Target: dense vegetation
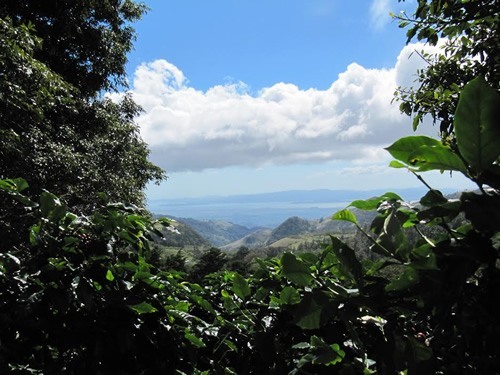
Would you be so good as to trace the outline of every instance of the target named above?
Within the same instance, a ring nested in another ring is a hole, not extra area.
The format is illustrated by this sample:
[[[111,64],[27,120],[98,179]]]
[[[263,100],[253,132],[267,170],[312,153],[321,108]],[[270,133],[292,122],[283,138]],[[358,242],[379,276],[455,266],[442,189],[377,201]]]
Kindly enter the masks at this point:
[[[37,374],[158,374],[288,374],[495,374],[500,372],[500,324],[495,304],[500,296],[500,199],[498,190],[500,151],[498,57],[499,4],[494,1],[420,1],[414,18],[402,17],[402,27],[410,26],[408,34],[436,44],[437,36],[446,38],[445,58],[435,57],[428,69],[419,73],[421,87],[403,96],[402,110],[415,114],[416,126],[423,114],[433,114],[443,130],[442,140],[414,136],[401,139],[387,149],[395,159],[391,166],[408,169],[425,183],[420,173],[432,170],[461,173],[478,184],[479,193],[462,193],[458,199],[448,199],[432,187],[416,206],[411,206],[394,193],[350,204],[360,210],[378,210],[369,230],[360,227],[377,257],[360,260],[350,246],[332,235],[320,253],[284,254],[279,258],[257,260],[258,269],[249,276],[231,270],[213,273],[209,266],[227,261],[217,248],[207,252],[194,279],[181,270],[182,259],[172,257],[170,271],[155,267],[150,240],[173,228],[168,220],[154,220],[133,203],[139,203],[145,181],[161,176],[161,171],[147,162],[147,149],[138,137],[133,117],[137,109],[129,98],[119,105],[100,100],[97,91],[111,87],[112,77],[123,73],[123,60],[116,60],[99,74],[84,56],[72,69],[60,69],[49,56],[67,51],[88,50],[76,36],[47,51],[39,50],[39,38],[50,39],[50,26],[66,21],[49,11],[51,2],[4,2],[1,7],[0,59],[1,155],[3,160],[0,184],[0,373]],[[58,6],[73,6],[74,17],[91,30],[106,29],[106,19],[96,18],[102,12],[97,1],[77,8],[72,2],[57,2]],[[134,20],[142,11],[130,1],[107,1],[113,20]],[[119,165],[103,169],[107,150],[112,144],[125,154]],[[352,210],[344,209],[332,217],[360,226]],[[91,72],[97,86],[82,90],[81,72]],[[82,183],[71,165],[88,166],[88,180]],[[466,220],[458,229],[449,225],[451,219],[463,214]],[[420,238],[409,241],[405,228],[413,228]],[[431,236],[424,228],[435,226],[444,228]],[[125,44],[118,47],[125,54],[131,34],[125,33]],[[110,28],[118,33],[122,21]],[[440,69],[451,70],[445,75],[436,75]],[[71,51],[68,61],[80,56]],[[90,128],[99,135],[92,139]]]

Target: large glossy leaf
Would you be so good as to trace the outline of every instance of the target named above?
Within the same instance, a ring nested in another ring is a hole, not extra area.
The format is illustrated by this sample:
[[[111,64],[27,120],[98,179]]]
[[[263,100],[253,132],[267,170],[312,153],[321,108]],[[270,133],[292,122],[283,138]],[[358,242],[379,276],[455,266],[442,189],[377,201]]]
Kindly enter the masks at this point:
[[[407,164],[409,164],[410,155],[416,150],[422,146],[437,146],[441,145],[440,141],[426,136],[410,136],[399,139],[390,146],[385,149],[395,158]]]
[[[250,294],[250,289],[247,281],[242,276],[237,273],[236,273],[233,278],[233,283],[232,290],[237,296],[243,300],[245,300]]]
[[[362,266],[356,256],[355,252],[351,248],[334,236],[330,236],[332,243],[332,249],[335,253],[342,264],[349,272],[353,277],[359,289],[363,286],[363,277]]]
[[[294,254],[288,253],[284,253],[281,259],[282,271],[285,277],[297,285],[302,286],[308,286],[313,279],[310,268],[305,264],[297,259]]]
[[[321,314],[323,309],[323,305],[318,301],[310,294],[306,294],[298,306],[295,312],[295,318],[296,324],[300,327],[304,329],[316,329],[320,328],[321,324]]]
[[[421,146],[409,155],[408,164],[415,168],[419,171],[440,170],[440,171],[451,170],[459,171],[465,174],[468,173],[466,166],[457,154],[441,144],[433,146]]]
[[[300,296],[299,292],[295,288],[290,286],[287,286],[281,291],[280,296],[280,303],[283,304],[287,304],[291,305],[299,303],[301,299]]]
[[[406,164],[408,168],[414,169],[418,171],[439,170],[456,170],[467,174],[467,169],[460,157],[436,139],[425,136],[410,136],[399,139],[386,149],[393,157]],[[398,161],[393,161],[390,166],[398,168],[404,167]]]
[[[354,213],[351,211],[347,209],[343,209],[343,210],[337,212],[332,216],[332,220],[338,220],[347,221],[356,224],[358,224],[357,219]]]
[[[388,192],[378,197],[372,198],[365,200],[356,200],[352,202],[349,206],[364,210],[373,210],[377,209],[380,203],[384,201],[397,200],[404,200],[400,196],[392,192]]]
[[[477,173],[488,168],[500,155],[500,96],[496,90],[490,87],[483,77],[477,77],[466,85],[461,93],[454,120],[455,133],[458,147],[462,156]]]

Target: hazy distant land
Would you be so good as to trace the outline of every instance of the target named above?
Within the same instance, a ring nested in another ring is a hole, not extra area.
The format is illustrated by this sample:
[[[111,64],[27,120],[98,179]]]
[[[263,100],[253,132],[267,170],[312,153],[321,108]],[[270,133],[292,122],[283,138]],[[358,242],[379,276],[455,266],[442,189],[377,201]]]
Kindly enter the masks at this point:
[[[330,217],[334,212],[345,207],[352,201],[358,199],[365,199],[383,194],[390,189],[359,190],[322,190],[299,190],[245,195],[217,196],[195,198],[173,199],[162,199],[150,200],[148,206],[151,211],[156,214],[181,218],[190,218],[198,220],[222,220],[252,228],[259,227],[274,228],[288,218],[295,216],[310,220]],[[426,187],[418,188],[396,189],[392,190],[408,201],[418,200],[426,193]],[[450,193],[454,189],[442,189],[443,194]]]

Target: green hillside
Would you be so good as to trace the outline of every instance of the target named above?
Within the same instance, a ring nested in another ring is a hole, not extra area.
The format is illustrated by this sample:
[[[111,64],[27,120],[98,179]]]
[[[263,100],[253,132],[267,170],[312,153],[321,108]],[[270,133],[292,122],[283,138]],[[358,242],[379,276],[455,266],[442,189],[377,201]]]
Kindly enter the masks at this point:
[[[244,226],[221,220],[209,220],[203,221],[190,218],[175,218],[179,222],[185,224],[195,231],[214,246],[220,247],[240,239],[252,232],[252,230]]]

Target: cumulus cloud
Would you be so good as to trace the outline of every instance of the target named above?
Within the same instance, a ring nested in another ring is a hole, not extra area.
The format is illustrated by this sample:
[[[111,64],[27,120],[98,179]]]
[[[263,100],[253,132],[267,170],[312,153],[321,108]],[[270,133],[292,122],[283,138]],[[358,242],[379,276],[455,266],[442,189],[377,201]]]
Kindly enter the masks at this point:
[[[422,43],[414,43],[409,45],[402,50],[398,56],[397,61],[395,66],[396,80],[397,85],[403,87],[415,87],[416,85],[417,71],[427,67],[428,63],[423,56],[423,52],[433,55],[437,55],[443,53],[442,48],[444,41],[440,41],[437,46],[426,45]]]
[[[171,172],[192,171],[233,166],[259,166],[344,160],[364,162],[376,162],[382,149],[399,137],[409,134],[409,119],[400,114],[397,105],[391,103],[396,86],[410,82],[415,69],[424,63],[417,54],[410,57],[411,52],[422,46],[409,45],[403,48],[393,69],[368,69],[356,63],[350,64],[326,90],[302,89],[293,84],[281,82],[253,93],[244,83],[230,83],[219,85],[202,92],[190,86],[187,79],[179,68],[164,60],[158,60],[140,65],[135,72],[132,91],[134,98],[146,110],[138,119],[142,136],[152,149],[151,160]]]

